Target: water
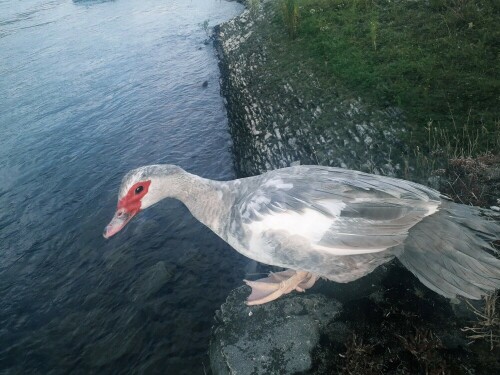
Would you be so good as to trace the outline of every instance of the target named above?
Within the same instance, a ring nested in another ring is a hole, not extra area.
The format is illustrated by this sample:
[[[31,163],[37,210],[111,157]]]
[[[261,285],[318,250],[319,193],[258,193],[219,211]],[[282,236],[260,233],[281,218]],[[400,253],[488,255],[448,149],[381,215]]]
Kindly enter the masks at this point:
[[[179,202],[165,201],[137,216],[122,233],[106,241],[100,234],[114,212],[120,179],[128,170],[144,164],[175,163],[192,172],[214,179],[234,178],[227,122],[218,84],[219,73],[212,46],[203,44],[207,34],[200,25],[207,19],[212,26],[241,12],[241,4],[216,0],[135,0],[100,1],[34,0],[26,1],[2,0],[0,8],[0,373],[125,373],[143,371],[147,373],[202,374],[209,366],[207,351],[212,316],[232,288],[241,284],[245,260],[193,218]],[[201,87],[206,79],[209,87]]]

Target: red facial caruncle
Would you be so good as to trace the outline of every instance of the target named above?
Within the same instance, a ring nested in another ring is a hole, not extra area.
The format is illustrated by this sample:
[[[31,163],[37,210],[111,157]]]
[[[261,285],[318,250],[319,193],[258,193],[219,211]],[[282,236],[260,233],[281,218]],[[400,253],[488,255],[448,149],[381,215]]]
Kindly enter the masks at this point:
[[[124,197],[119,201],[117,206],[117,210],[124,209],[129,213],[136,213],[140,210],[141,206],[141,200],[148,192],[151,181],[143,181],[137,183],[132,186]]]
[[[135,184],[129,189],[126,195],[119,200],[116,212],[113,218],[106,228],[103,234],[104,238],[109,238],[121,230],[141,209],[141,200],[148,192],[151,182],[150,180],[146,181],[142,181]]]

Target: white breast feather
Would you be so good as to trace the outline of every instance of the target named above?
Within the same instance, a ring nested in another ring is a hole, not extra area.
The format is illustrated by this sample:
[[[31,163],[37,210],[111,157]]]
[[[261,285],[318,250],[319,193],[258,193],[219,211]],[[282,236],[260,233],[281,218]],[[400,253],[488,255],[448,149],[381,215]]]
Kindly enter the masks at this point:
[[[272,212],[268,214],[260,216],[260,219],[247,224],[251,236],[249,244],[250,249],[258,249],[265,245],[263,242],[263,234],[268,231],[283,231],[287,232],[292,236],[299,236],[307,240],[311,244],[311,248],[334,255],[347,255],[364,254],[378,252],[386,250],[386,247],[363,249],[358,248],[350,249],[340,248],[318,245],[321,240],[327,231],[335,231],[335,223],[346,203],[335,200],[323,200],[315,202],[326,210],[331,215],[326,215],[319,211],[310,208],[305,209],[301,212],[290,211],[280,212]]]
[[[332,218],[326,216],[319,212],[312,209],[305,209],[302,213],[290,211],[266,214],[260,220],[254,221],[249,224],[249,228],[252,234],[252,240],[257,239],[266,231],[285,231],[293,235],[298,235],[308,239],[312,242],[319,242],[325,233],[333,223]]]
[[[385,247],[378,248],[362,249],[358,248],[350,250],[348,249],[323,246],[318,244],[321,240],[327,231],[331,230],[335,231],[335,223],[345,205],[344,203],[333,200],[324,200],[316,202],[326,210],[332,216],[328,216],[321,212],[313,209],[306,209],[301,212],[288,211],[284,212],[272,212],[260,217],[260,219],[247,224],[251,237],[249,245],[249,249],[260,249],[263,245],[263,234],[268,231],[283,231],[287,232],[292,236],[298,236],[307,239],[313,249],[327,252],[333,255],[347,255],[371,253],[386,250]]]

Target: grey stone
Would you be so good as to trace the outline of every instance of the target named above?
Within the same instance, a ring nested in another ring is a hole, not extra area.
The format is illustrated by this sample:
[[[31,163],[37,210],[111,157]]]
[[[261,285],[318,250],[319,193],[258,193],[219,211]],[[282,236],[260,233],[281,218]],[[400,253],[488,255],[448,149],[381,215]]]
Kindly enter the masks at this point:
[[[341,304],[320,294],[300,293],[293,293],[284,297],[261,306],[247,306],[244,302],[250,291],[249,287],[243,286],[232,291],[225,302],[216,314],[216,322],[213,328],[210,346],[210,360],[213,374],[288,374],[296,372],[309,370],[312,364],[311,351],[318,343],[321,333],[328,323],[332,322],[335,317],[339,312]]]

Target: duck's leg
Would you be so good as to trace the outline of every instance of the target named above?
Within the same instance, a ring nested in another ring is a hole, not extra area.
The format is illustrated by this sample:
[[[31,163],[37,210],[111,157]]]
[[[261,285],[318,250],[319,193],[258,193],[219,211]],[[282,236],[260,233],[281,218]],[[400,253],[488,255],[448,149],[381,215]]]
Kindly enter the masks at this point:
[[[315,275],[305,271],[286,270],[281,272],[271,273],[268,277],[254,281],[243,280],[244,282],[252,288],[252,291],[246,302],[247,305],[255,305],[267,303],[278,298],[283,295],[295,290],[302,292],[313,286],[317,278]]]

